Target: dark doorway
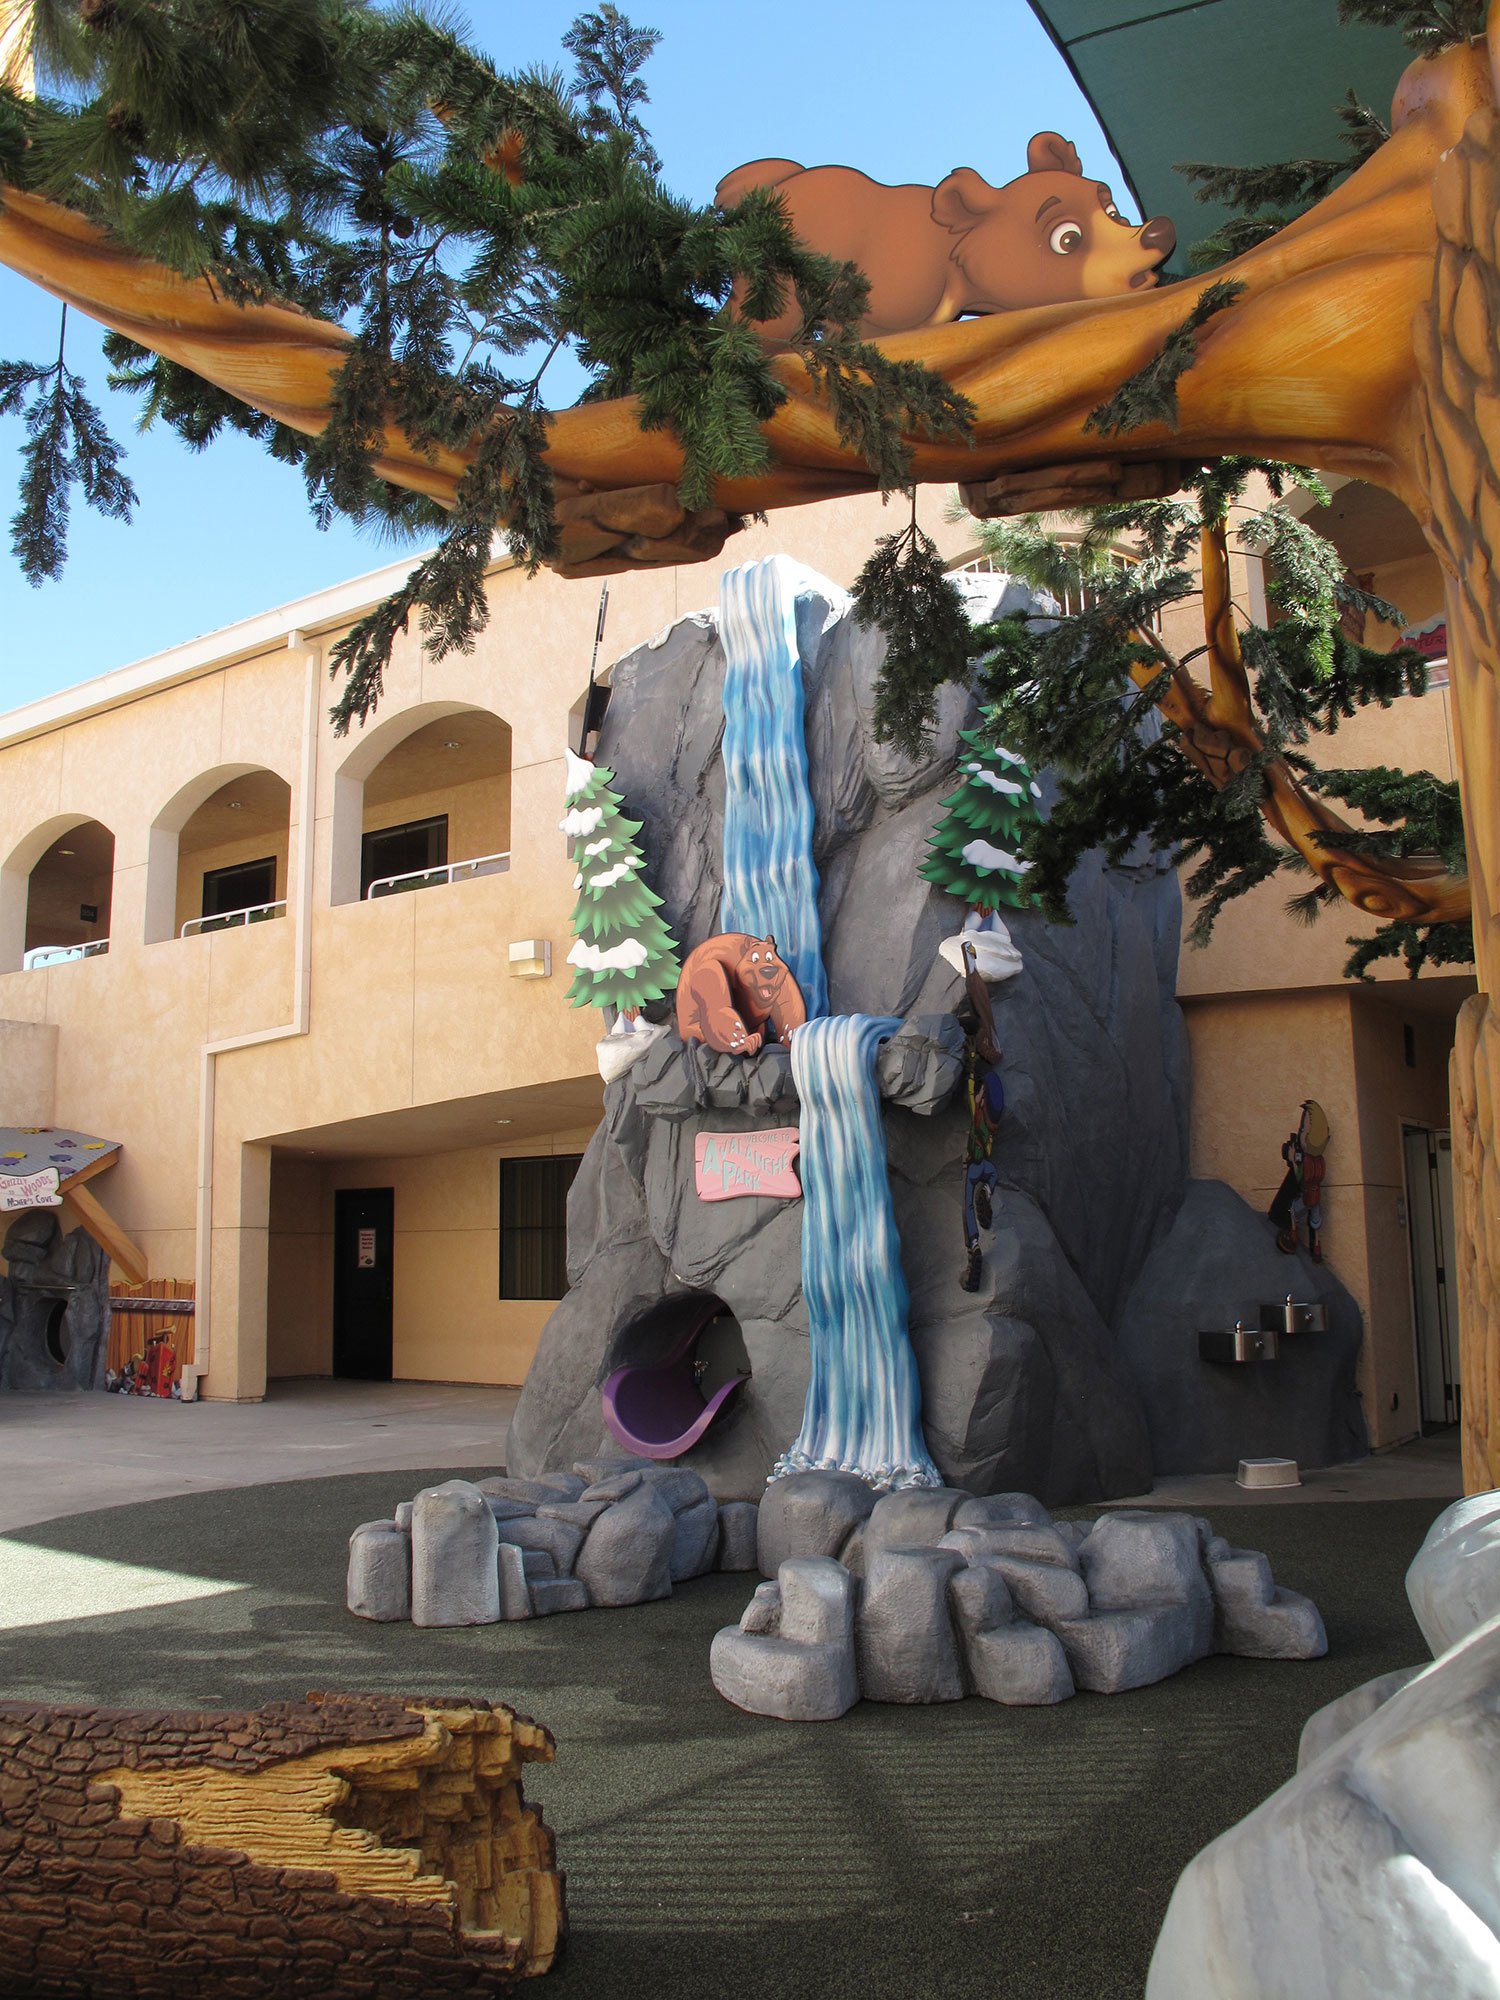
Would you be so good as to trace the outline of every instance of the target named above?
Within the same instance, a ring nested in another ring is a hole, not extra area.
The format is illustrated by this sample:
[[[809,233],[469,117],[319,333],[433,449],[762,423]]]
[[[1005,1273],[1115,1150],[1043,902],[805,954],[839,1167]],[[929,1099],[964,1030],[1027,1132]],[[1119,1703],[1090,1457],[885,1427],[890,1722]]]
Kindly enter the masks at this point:
[[[389,1187],[335,1191],[333,1373],[337,1378],[388,1381],[392,1378],[393,1190]]]

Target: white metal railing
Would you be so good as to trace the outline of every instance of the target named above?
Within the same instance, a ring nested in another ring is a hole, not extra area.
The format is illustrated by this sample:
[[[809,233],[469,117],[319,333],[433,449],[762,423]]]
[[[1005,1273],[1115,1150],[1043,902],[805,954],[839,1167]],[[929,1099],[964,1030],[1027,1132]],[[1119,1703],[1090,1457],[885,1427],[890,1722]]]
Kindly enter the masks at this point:
[[[188,920],[181,928],[179,936],[201,935],[230,927],[262,922],[285,913],[288,904],[283,899],[246,908]]]
[[[371,900],[409,891],[508,871],[511,857],[508,851],[375,879],[365,891],[365,900]]]
[[[56,945],[45,945],[32,948],[23,954],[23,969],[29,970],[79,960],[108,953],[110,940],[105,938],[70,946]]]

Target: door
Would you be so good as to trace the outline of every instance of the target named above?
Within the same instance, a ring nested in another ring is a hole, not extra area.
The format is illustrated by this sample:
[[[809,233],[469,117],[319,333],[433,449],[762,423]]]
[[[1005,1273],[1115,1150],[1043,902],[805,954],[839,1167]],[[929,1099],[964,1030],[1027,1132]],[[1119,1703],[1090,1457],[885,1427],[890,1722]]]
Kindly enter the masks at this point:
[[[333,1374],[339,1378],[386,1381],[392,1378],[393,1188],[338,1190],[335,1194]]]
[[[1422,1423],[1429,1428],[1457,1422],[1460,1410],[1459,1356],[1454,1268],[1451,1138],[1449,1132],[1407,1127],[1403,1134],[1414,1309]]]

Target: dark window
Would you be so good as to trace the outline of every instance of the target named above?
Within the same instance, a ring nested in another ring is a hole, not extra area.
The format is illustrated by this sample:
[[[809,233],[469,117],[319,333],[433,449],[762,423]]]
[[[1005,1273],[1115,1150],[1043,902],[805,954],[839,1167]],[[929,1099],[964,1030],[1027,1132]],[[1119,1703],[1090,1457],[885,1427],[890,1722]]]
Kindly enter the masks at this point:
[[[361,859],[361,898],[365,897],[374,883],[388,882],[390,877],[409,876],[413,879],[377,889],[377,896],[423,886],[426,872],[444,868],[448,858],[448,823],[446,814],[365,833],[362,838]]]
[[[203,878],[202,917],[209,918],[259,907],[275,901],[276,861],[275,856],[205,872]]]
[[[507,1159],[500,1161],[500,1297],[512,1299],[561,1299],[567,1291],[566,1254],[566,1205],[568,1193],[581,1162],[581,1156],[552,1156],[539,1158]]]

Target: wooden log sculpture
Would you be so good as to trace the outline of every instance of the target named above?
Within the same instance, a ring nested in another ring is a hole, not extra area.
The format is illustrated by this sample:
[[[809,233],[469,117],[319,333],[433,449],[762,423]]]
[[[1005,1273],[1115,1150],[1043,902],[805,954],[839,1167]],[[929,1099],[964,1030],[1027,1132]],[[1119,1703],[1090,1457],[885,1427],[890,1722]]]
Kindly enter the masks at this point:
[[[1215,274],[1246,289],[1200,333],[1195,364],[1178,384],[1178,421],[1107,438],[1086,427],[1089,415],[1157,354],[1188,308],[1190,284],[1005,312],[885,337],[885,352],[933,366],[977,406],[972,445],[912,438],[913,477],[961,483],[973,511],[988,515],[1170,490],[1179,462],[1242,453],[1307,463],[1387,487],[1413,511],[1446,572],[1450,668],[1470,864],[1480,993],[1461,1017],[1452,1071],[1464,1386],[1465,1480],[1472,1491],[1500,1484],[1500,1017],[1491,1004],[1500,973],[1500,707],[1496,647],[1500,640],[1500,251],[1500,129],[1493,69],[1500,52],[1500,0],[1492,0],[1487,36],[1410,66],[1392,104],[1392,138],[1314,209]],[[681,454],[667,431],[642,431],[633,399],[582,405],[553,419],[548,453],[565,507],[560,569],[572,575],[711,556],[746,514],[873,489],[874,482],[796,357],[773,363],[788,398],[763,427],[772,465],[754,478],[720,481],[711,509],[690,515],[675,497]],[[0,260],[66,301],[298,428],[316,432],[327,419],[331,379],[350,349],[348,333],[277,305],[240,308],[125,251],[84,218],[33,196],[6,190],[0,216]],[[456,457],[427,455],[392,430],[378,464],[388,478],[446,500],[463,467]],[[1446,884],[1407,880],[1404,891],[1442,901]]]
[[[339,1995],[418,2000],[441,1995],[493,1995],[550,1966],[564,1931],[563,1881],[540,1810],[522,1801],[521,1766],[553,1756],[549,1732],[500,1704],[317,1694],[250,1713],[120,1711],[0,1704],[0,1996],[88,1996],[88,2000],[336,2000]]]

